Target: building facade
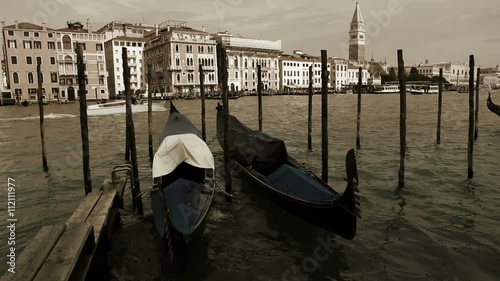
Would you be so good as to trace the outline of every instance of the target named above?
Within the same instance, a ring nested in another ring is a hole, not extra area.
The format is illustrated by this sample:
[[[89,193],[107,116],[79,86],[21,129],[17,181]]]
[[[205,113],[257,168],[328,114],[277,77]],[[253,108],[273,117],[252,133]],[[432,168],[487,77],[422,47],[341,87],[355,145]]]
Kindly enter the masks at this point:
[[[355,11],[350,25],[349,36],[349,60],[362,62],[365,61],[365,53],[366,33],[364,27],[364,22],[362,14],[358,3],[356,3]]]
[[[166,21],[158,26],[151,34],[146,35],[147,42],[144,51],[144,65],[151,65],[151,85],[149,85],[149,90],[162,95],[189,96],[197,96],[200,92],[199,65],[203,66],[204,74],[204,79],[205,93],[209,94],[217,90],[218,77],[217,72],[217,64],[216,43],[207,32],[198,30],[188,27],[186,22],[178,21]]]
[[[409,75],[411,68],[416,68],[419,74],[424,75],[428,77],[432,77],[439,76],[440,68],[443,68],[443,76],[446,80],[452,84],[459,85],[467,85],[469,82],[469,67],[467,63],[460,64],[456,64],[449,62],[445,62],[429,63],[426,59],[425,63],[418,64],[411,66],[405,66],[405,74]]]
[[[309,67],[312,66],[312,73],[313,81],[312,79],[313,88],[317,90],[322,88],[322,66],[320,57],[308,55],[297,49],[292,55],[287,54],[283,54],[280,59],[280,78],[281,82],[280,89],[283,94],[290,93],[294,91],[305,91],[309,86]],[[331,63],[328,61],[327,66],[329,73],[331,73]],[[328,87],[331,88],[331,83],[330,74],[328,75]]]
[[[111,98],[122,97],[124,93],[125,87],[123,76],[123,63],[122,50],[125,46],[127,50],[128,65],[130,69],[130,89],[135,92],[139,90],[145,90],[147,81],[144,76],[143,61],[143,52],[146,39],[138,37],[127,37],[123,36],[108,40],[105,44],[106,65],[109,74],[108,79],[109,93]]]
[[[77,21],[76,22],[68,21],[66,28],[59,29],[55,31],[56,41],[56,47],[59,77],[60,101],[74,101],[79,99],[78,92],[78,77],[76,48],[78,43],[83,43],[83,57],[85,65],[86,87],[86,94],[87,100],[95,100],[108,99],[109,97],[107,81],[108,75],[106,68],[106,64],[104,48],[104,35],[92,31],[92,28],[88,20],[86,30],[82,23]]]
[[[42,80],[42,96],[45,101],[54,101],[59,99],[57,58],[55,44],[55,32],[44,24],[41,26],[24,22],[20,23],[16,21],[14,25],[6,25],[2,22],[3,29],[5,64],[5,70],[8,86],[11,90],[18,103],[23,101],[36,102],[38,99],[38,87],[37,64],[41,64]]]
[[[146,69],[142,65],[145,40],[145,36],[155,30],[157,25],[145,23],[131,23],[114,21],[99,28],[98,33],[104,34],[105,42],[106,64],[109,75],[108,82],[110,97],[113,98],[120,96],[124,90],[123,78],[122,55],[121,57],[122,48],[126,46],[129,53],[129,65],[131,68],[131,89],[135,91],[140,90],[146,90]]]
[[[345,89],[345,87],[348,83],[348,67],[349,63],[348,60],[341,58],[335,58],[335,57],[330,59],[331,65],[331,84],[333,88],[334,88],[336,92],[343,92]]]
[[[235,37],[230,33],[226,31],[212,35],[212,38],[218,43],[225,47],[228,60],[228,86],[231,92],[235,93],[240,91],[251,92],[257,91],[258,81],[258,66],[261,65],[261,74],[262,90],[273,93],[279,90],[280,82],[280,72],[279,57],[281,53],[281,40],[274,41],[266,40]]]

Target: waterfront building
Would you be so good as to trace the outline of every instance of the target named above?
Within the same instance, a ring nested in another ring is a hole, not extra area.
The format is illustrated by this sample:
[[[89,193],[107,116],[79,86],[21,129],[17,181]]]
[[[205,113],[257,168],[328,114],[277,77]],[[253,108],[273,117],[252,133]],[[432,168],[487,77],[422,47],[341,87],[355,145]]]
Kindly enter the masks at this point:
[[[212,37],[218,44],[222,44],[225,47],[228,58],[228,87],[232,93],[242,90],[246,92],[253,92],[257,90],[258,78],[257,74],[259,64],[261,68],[262,75],[261,79],[263,91],[275,92],[279,90],[280,82],[280,70],[279,57],[282,52],[281,47],[281,40],[272,41],[270,40],[254,39],[237,37],[226,31],[212,35]]]
[[[465,85],[469,83],[469,65],[466,63],[459,64],[461,63],[441,62],[431,63],[427,60],[423,63],[422,63],[409,66],[405,66],[405,72],[408,76],[412,68],[416,68],[419,74],[429,77],[439,76],[439,69],[443,67],[443,77],[449,82],[456,85]]]
[[[53,29],[47,28],[46,24],[42,24],[41,26],[25,22],[20,23],[16,21],[13,25],[6,25],[2,21],[4,42],[3,45],[4,49],[7,83],[18,103],[25,100],[35,103],[38,99],[38,88],[37,63],[41,63],[42,79],[42,98],[46,101],[51,101],[59,99],[58,77],[57,70],[55,43],[55,34]]]
[[[105,49],[107,70],[109,74],[108,78],[108,82],[110,97],[114,98],[121,95],[124,90],[123,76],[122,59],[121,53],[123,47],[127,47],[129,54],[129,65],[131,68],[131,90],[135,91],[140,90],[146,90],[146,67],[142,65],[145,40],[145,35],[151,33],[157,25],[145,23],[130,23],[117,21],[113,21],[100,28],[97,32],[103,34],[105,38]]]
[[[180,96],[190,96],[199,95],[200,91],[200,84],[198,68],[202,65],[204,72],[204,83],[207,95],[213,92],[217,89],[218,78],[217,75],[217,64],[216,43],[204,29],[200,31],[187,26],[187,23],[182,21],[167,21],[159,25],[154,31],[146,35],[147,40],[144,50],[144,61],[143,65],[151,65],[151,70],[152,82],[148,89],[156,93]]]
[[[104,35],[93,31],[89,20],[87,20],[86,30],[80,21],[68,21],[66,28],[55,30],[57,59],[59,74],[60,101],[74,101],[78,99],[78,81],[77,58],[76,51],[77,43],[83,43],[83,58],[85,66],[86,86],[86,94],[87,100],[94,100],[109,99],[107,79],[108,79],[108,72],[106,69],[106,62],[104,48]]]
[[[309,86],[309,66],[312,66],[313,76],[313,88],[317,90],[322,88],[322,81],[321,72],[322,68],[321,59],[319,56],[314,56],[306,54],[300,50],[296,50],[291,54],[283,54],[280,58],[280,82],[281,80],[280,90],[283,94],[298,91],[306,91]],[[327,62],[327,68],[330,73],[331,63]],[[329,79],[328,86],[330,89],[331,85],[329,74],[328,79]]]
[[[356,1],[356,6],[352,20],[350,25],[349,36],[349,61],[365,62],[365,55],[366,33],[364,27],[364,22],[362,14],[358,3]]]
[[[348,60],[342,58],[332,57],[331,59],[330,57],[331,67],[331,84],[333,88],[334,88],[336,92],[340,92],[344,91],[345,86],[348,84],[348,67],[349,63]]]
[[[127,50],[128,65],[130,69],[130,89],[135,93],[139,90],[145,90],[146,86],[145,71],[143,63],[143,52],[146,39],[139,37],[132,37],[120,36],[107,41],[105,44],[105,52],[107,69],[109,74],[108,79],[110,98],[123,97],[125,87],[123,73],[123,69],[122,48],[126,46]]]

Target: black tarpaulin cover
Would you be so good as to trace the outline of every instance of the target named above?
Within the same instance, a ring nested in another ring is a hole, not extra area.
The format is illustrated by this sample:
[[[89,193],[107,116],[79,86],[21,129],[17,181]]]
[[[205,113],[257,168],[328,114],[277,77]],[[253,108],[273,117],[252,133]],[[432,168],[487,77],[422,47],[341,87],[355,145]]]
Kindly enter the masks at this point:
[[[229,118],[229,149],[231,158],[243,165],[251,166],[257,171],[264,175],[267,175],[271,173],[287,162],[288,155],[285,144],[282,140],[277,139],[258,131],[252,130],[243,124],[234,117],[230,115]],[[217,122],[222,122],[216,127],[223,130],[223,112],[218,110],[218,115]],[[219,136],[224,136],[223,131],[218,132]],[[223,141],[221,138],[221,142],[223,145]]]

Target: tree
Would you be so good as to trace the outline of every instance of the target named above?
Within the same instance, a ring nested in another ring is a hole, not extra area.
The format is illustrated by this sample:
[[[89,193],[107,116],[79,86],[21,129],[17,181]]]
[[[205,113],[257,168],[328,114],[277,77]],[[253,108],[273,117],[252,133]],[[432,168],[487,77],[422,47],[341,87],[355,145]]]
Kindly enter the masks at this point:
[[[386,74],[385,70],[383,68],[380,63],[376,62],[371,62],[369,67],[368,72],[369,72],[371,77],[381,77]]]
[[[393,67],[389,70],[389,82],[399,81],[398,80],[398,78],[395,71]]]

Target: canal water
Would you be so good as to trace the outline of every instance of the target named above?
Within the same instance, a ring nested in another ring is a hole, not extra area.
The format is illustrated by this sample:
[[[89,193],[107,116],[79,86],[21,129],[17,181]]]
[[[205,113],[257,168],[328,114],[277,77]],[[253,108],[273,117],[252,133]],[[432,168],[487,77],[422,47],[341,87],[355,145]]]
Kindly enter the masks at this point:
[[[344,240],[292,216],[268,202],[264,196],[243,181],[235,180],[233,204],[225,204],[223,191],[218,190],[204,233],[198,243],[181,254],[181,263],[176,271],[166,264],[166,256],[153,227],[149,197],[144,198],[145,216],[142,220],[133,213],[129,194],[125,196],[126,206],[122,213],[122,227],[114,236],[112,250],[109,255],[113,276],[110,280],[328,280],[500,280],[500,118],[486,108],[486,93],[482,92],[479,117],[479,138],[474,147],[474,180],[467,180],[468,95],[452,92],[443,94],[442,143],[436,146],[437,95],[408,96],[406,188],[397,190],[399,157],[399,95],[363,95],[361,149],[357,154],[362,215],[355,240]],[[16,180],[16,249],[18,254],[44,224],[64,223],[84,198],[78,104],[45,106],[45,133],[49,173],[43,172],[37,107],[0,107],[0,166],[2,183],[0,205],[0,273],[5,273],[7,249],[7,177]],[[263,98],[264,131],[286,141],[288,151],[318,174],[321,169],[320,96],[313,97],[313,152],[307,152],[307,96],[274,96]],[[357,95],[330,95],[329,100],[329,183],[340,193],[346,188],[344,156],[355,144]],[[124,162],[125,115],[89,116],[92,180],[94,190],[109,179],[112,167]],[[140,167],[141,186],[144,191],[151,186],[147,144],[147,113],[136,113],[134,117]],[[244,97],[230,102],[230,111],[249,127],[257,128],[257,97]],[[199,100],[175,101],[177,108],[201,128]],[[210,100],[207,104],[208,140],[215,136],[216,101]],[[155,149],[169,112],[153,112]],[[222,153],[218,142],[209,145],[215,153],[218,172],[222,171]],[[494,92],[492,98],[500,103],[500,93]]]

